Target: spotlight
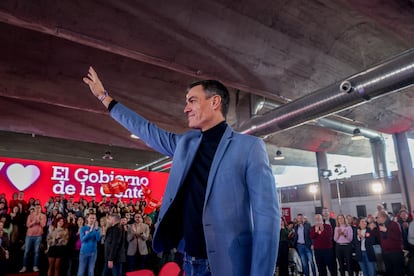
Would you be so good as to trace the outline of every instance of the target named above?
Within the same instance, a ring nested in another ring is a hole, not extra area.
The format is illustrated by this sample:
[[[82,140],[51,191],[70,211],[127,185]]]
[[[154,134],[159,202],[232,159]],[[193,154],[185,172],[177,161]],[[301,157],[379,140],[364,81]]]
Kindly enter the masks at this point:
[[[286,158],[283,156],[281,151],[279,150],[277,150],[276,155],[274,158],[274,160],[282,160]]]
[[[347,173],[347,170],[346,166],[344,166],[340,164],[336,164],[335,166],[334,164],[335,169],[334,172],[338,175],[343,175],[341,174]]]
[[[366,138],[362,135],[362,134],[359,128],[355,128],[353,131],[353,137],[352,135],[351,139],[356,141],[357,140],[362,140]]]
[[[107,160],[112,160],[113,158],[110,151],[106,151],[104,155],[103,154],[102,159]]]
[[[320,176],[324,178],[330,178],[328,177],[332,176],[332,171],[328,169],[321,169],[320,172]]]

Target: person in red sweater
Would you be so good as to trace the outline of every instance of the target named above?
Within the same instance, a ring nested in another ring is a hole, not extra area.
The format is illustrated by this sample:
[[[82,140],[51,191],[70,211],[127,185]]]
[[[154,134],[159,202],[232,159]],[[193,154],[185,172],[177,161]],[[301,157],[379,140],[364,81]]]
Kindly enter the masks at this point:
[[[315,218],[315,225],[311,227],[310,233],[310,237],[313,241],[315,257],[319,273],[320,276],[327,276],[327,268],[329,269],[330,275],[334,276],[338,275],[334,265],[335,260],[333,254],[333,245],[332,241],[333,233],[332,228],[328,221],[324,222],[322,215],[316,213]]]
[[[386,271],[386,275],[390,276],[394,275],[397,276],[404,275],[404,264],[403,245],[402,234],[400,226],[397,222],[391,221],[388,215],[385,211],[381,211],[378,213],[377,222],[378,224],[377,235],[380,241],[382,252],[383,260],[385,265]]]

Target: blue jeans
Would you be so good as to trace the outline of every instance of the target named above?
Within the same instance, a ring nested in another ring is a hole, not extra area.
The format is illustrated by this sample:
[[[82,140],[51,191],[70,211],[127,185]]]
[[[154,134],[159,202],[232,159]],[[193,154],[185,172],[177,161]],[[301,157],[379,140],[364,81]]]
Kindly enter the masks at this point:
[[[186,254],[185,253],[184,260],[184,271],[186,276],[211,276],[211,273],[209,265],[208,259],[204,259],[192,257]]]
[[[97,252],[92,252],[94,253],[84,254],[80,254],[79,257],[79,266],[77,276],[84,276],[85,271],[87,270],[87,275],[90,276],[94,276],[94,272],[95,264],[97,256]]]
[[[361,251],[362,255],[362,261],[359,262],[359,264],[364,276],[375,276],[376,274],[376,267],[375,269],[376,262],[374,261],[369,261],[366,251]]]
[[[297,247],[298,252],[301,259],[302,267],[303,272],[305,276],[309,276],[309,262],[311,267],[312,273],[312,275],[315,276],[317,275],[315,265],[313,259],[313,255],[312,250],[309,249],[306,245],[298,244]]]
[[[113,276],[122,276],[122,263],[113,263],[113,265],[112,269],[109,269],[108,267],[108,263],[106,260],[102,276],[108,276],[112,275]]]
[[[31,249],[34,247],[34,261],[33,266],[38,266],[39,254],[39,250],[42,238],[41,236],[26,236],[25,241],[25,249],[23,262],[23,266],[26,267],[27,267],[28,263],[28,257]]]
[[[127,268],[127,272],[131,272],[137,270],[136,267],[137,267],[136,262],[136,257],[135,255],[129,256],[128,254],[127,259],[128,266]]]

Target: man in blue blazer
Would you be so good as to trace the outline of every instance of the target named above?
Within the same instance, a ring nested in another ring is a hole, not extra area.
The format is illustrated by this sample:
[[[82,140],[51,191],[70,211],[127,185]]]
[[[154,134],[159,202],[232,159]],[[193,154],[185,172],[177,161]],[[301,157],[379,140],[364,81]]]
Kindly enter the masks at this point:
[[[189,127],[195,130],[180,134],[171,133],[159,128],[126,107],[112,99],[105,90],[94,69],[90,67],[88,76],[83,79],[93,93],[108,109],[112,117],[131,132],[137,135],[151,147],[164,155],[173,157],[169,178],[159,215],[156,231],[153,238],[153,246],[156,252],[161,252],[178,247],[179,242],[183,242],[185,251],[184,268],[186,275],[196,275],[239,276],[246,275],[259,276],[274,275],[279,237],[280,215],[274,178],[271,171],[264,143],[261,139],[235,132],[226,124],[225,119],[229,105],[229,95],[226,87],[217,81],[209,80],[195,83],[188,87],[184,111],[188,118]]]

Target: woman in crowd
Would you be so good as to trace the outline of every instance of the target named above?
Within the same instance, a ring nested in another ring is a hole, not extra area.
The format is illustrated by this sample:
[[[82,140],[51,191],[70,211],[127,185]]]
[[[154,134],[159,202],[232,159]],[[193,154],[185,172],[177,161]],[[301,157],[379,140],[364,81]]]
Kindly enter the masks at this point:
[[[12,266],[14,267],[10,267],[9,272],[14,272],[15,268],[21,266],[22,260],[22,252],[21,248],[24,243],[26,230],[25,226],[26,220],[26,216],[22,211],[21,204],[14,204],[10,214],[10,219],[12,226],[12,231],[10,235],[10,244],[9,248],[10,256],[10,262],[16,265]],[[17,197],[17,192],[16,195]]]
[[[334,232],[334,240],[336,243],[336,256],[339,264],[341,276],[345,276],[345,271],[348,271],[348,275],[353,275],[351,263],[352,263],[352,248],[353,232],[352,228],[347,222],[343,214],[339,214],[337,217],[336,226]]]
[[[84,226],[85,222],[84,218],[81,216],[76,219],[76,225],[72,227],[68,249],[69,259],[69,267],[67,275],[70,276],[77,275],[78,268],[79,264],[79,257],[81,245],[80,233],[80,229]]]
[[[25,217],[21,210],[16,204],[12,209],[10,214],[10,218],[12,226],[12,231],[10,237],[11,243],[16,243],[20,240],[24,240],[24,231]]]
[[[10,215],[6,214],[1,214],[0,217],[0,222],[4,223],[3,224],[3,231],[7,234],[10,241],[11,234],[13,229],[12,223],[11,225],[11,220]]]
[[[287,226],[287,225],[286,221],[284,217],[281,217],[281,223],[280,234],[279,247],[277,264],[279,268],[279,275],[282,276],[289,276],[288,265],[289,243],[289,236],[290,230]]]
[[[357,235],[353,239],[354,246],[355,250],[355,258],[358,262],[362,271],[364,276],[376,276],[376,271],[375,267],[376,263],[376,258],[373,245],[378,243],[377,239],[375,234],[371,228],[367,227],[367,220],[364,218],[360,218],[359,223],[359,227],[357,230]]]
[[[62,217],[58,217],[55,221],[50,229],[50,231],[47,236],[48,253],[48,264],[49,262],[48,276],[59,276],[61,263],[62,258],[67,255],[67,251],[66,246],[69,240],[69,233],[66,224],[66,220]]]
[[[101,276],[103,271],[104,263],[104,246],[106,233],[107,227],[107,218],[106,216],[102,216],[99,220],[100,232],[101,239],[97,246],[97,259],[95,267],[95,275],[97,276]]]
[[[80,249],[79,261],[78,276],[83,276],[86,270],[88,276],[94,276],[94,272],[95,264],[97,257],[97,244],[101,238],[101,234],[100,229],[96,220],[96,213],[90,212],[87,216],[87,224],[80,229],[81,248]]]
[[[47,226],[48,228],[52,226],[54,221],[56,220],[56,217],[59,213],[58,208],[54,207],[53,208],[51,212],[47,217]]]

